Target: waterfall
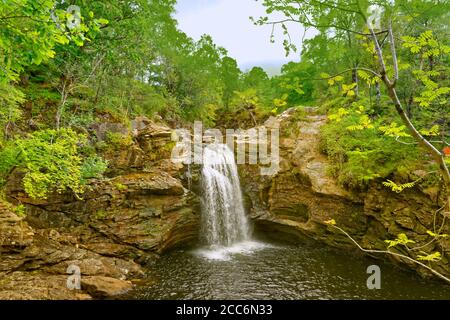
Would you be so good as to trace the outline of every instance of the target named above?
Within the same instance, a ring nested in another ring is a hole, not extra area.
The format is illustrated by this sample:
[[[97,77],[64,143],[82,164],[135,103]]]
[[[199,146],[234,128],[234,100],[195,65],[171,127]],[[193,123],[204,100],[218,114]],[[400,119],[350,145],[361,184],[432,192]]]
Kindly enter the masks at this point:
[[[250,239],[250,232],[249,223],[245,213],[242,195],[238,173],[233,153],[227,145],[223,144],[213,144],[205,147],[203,157],[202,182],[203,199],[202,204],[202,233],[209,245],[227,247],[240,242],[246,241]]]

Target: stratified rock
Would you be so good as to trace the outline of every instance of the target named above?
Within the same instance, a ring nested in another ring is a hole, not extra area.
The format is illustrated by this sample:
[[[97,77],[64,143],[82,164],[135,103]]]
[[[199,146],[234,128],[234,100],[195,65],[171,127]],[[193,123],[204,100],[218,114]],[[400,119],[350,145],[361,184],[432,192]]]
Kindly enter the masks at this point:
[[[82,290],[86,292],[91,296],[95,298],[105,298],[117,296],[123,294],[132,289],[132,283],[129,281],[120,280],[108,277],[81,277],[81,286]]]
[[[135,139],[130,146],[106,151],[105,156],[109,163],[109,179],[91,181],[81,199],[74,196],[71,192],[50,194],[48,199],[33,200],[23,191],[21,171],[13,171],[8,180],[5,189],[8,200],[14,203],[22,203],[26,209],[26,218],[22,219],[12,212],[11,205],[0,201],[0,299],[71,299],[102,298],[121,294],[131,287],[127,280],[143,277],[142,265],[146,265],[168,250],[181,246],[189,246],[197,240],[199,227],[199,201],[197,196],[185,189],[178,177],[182,175],[182,166],[171,163],[171,131],[168,127],[154,123],[147,119],[137,119],[134,125]],[[84,291],[67,289],[67,269],[70,265],[80,269]],[[103,136],[105,131],[128,135],[128,131],[109,125],[98,127],[98,135]]]
[[[435,216],[439,228],[442,223],[442,215],[436,214],[439,207],[437,203],[439,190],[431,187],[422,192],[419,188],[409,189],[397,194],[382,186],[380,181],[373,181],[365,192],[348,190],[338,184],[328,171],[330,165],[327,156],[320,152],[320,129],[327,121],[326,116],[318,114],[316,109],[303,109],[303,114],[297,114],[295,109],[291,109],[277,117],[272,117],[266,122],[266,126],[280,129],[280,172],[271,176],[261,176],[260,166],[252,165],[241,166],[241,181],[246,194],[247,206],[258,229],[264,231],[265,235],[288,238],[294,240],[305,237],[313,238],[337,247],[355,250],[354,244],[343,234],[328,226],[325,222],[333,218],[342,229],[346,230],[366,248],[386,250],[385,239],[396,239],[399,233],[404,233],[411,239],[415,241],[417,246],[426,245],[427,252],[440,251],[443,256],[442,260],[433,264],[435,269],[444,274],[450,275],[450,250],[449,241],[445,239],[429,243],[433,239],[427,234],[427,230],[435,230],[434,220]],[[442,232],[450,234],[450,227],[448,223],[443,226]],[[413,173],[416,177],[423,176],[423,172],[417,171]],[[397,263],[407,263],[402,259],[393,259]],[[417,269],[417,265],[407,265]]]
[[[12,210],[12,206],[1,200],[0,201],[0,254],[18,248],[23,248],[31,244],[33,240],[34,232],[23,219],[17,216]]]
[[[128,175],[119,176],[119,177],[113,180],[113,183],[121,184],[126,188],[125,192],[130,193],[150,194],[167,195],[184,195],[184,188],[180,181],[174,178],[167,173],[162,171],[156,171],[158,172],[146,173],[139,173]]]

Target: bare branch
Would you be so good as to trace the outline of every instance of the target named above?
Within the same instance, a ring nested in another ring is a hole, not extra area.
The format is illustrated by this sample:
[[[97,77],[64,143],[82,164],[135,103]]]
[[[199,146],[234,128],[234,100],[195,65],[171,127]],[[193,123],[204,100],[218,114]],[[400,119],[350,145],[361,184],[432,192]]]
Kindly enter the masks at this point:
[[[330,226],[334,228],[335,228],[341,232],[345,235],[362,251],[368,253],[377,253],[393,255],[407,260],[419,265],[424,268],[425,268],[440,278],[450,283],[450,278],[448,278],[430,267],[424,264],[419,261],[412,258],[408,256],[394,252],[386,250],[381,250],[365,249],[345,231],[341,228],[337,226],[333,225]]]
[[[397,54],[395,46],[395,41],[393,33],[392,25],[392,21],[390,21],[389,24],[389,29],[388,35],[389,33],[389,38],[391,50],[392,57],[393,61],[394,75],[394,79],[392,85],[393,86],[395,87],[397,82],[399,78],[399,71]]]

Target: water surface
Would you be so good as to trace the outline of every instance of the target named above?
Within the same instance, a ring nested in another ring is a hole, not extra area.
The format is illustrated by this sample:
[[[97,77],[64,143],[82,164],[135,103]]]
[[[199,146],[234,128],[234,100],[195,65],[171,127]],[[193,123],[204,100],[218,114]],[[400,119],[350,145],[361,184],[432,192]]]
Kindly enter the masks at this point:
[[[450,299],[450,285],[439,282],[423,280],[414,273],[401,270],[393,265],[376,260],[347,254],[315,243],[298,245],[270,244],[259,242],[248,242],[227,248],[209,250],[204,248],[173,252],[163,257],[152,266],[148,276],[154,284],[135,290],[130,298],[159,300],[170,299],[277,299],[423,299]],[[366,283],[369,276],[366,272],[368,266],[378,264],[381,269],[381,290],[368,290]]]

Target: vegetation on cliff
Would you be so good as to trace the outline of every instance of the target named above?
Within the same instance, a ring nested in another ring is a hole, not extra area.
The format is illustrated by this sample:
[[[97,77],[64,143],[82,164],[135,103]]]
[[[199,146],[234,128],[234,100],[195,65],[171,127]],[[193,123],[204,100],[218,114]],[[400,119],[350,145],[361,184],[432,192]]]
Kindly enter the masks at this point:
[[[280,75],[271,77],[261,68],[255,67],[247,72],[241,71],[233,58],[207,34],[196,42],[181,31],[173,17],[176,0],[94,1],[14,0],[0,3],[0,189],[19,171],[23,188],[30,198],[44,200],[53,192],[62,193],[68,191],[80,199],[92,179],[108,176],[119,167],[108,162],[110,154],[132,148],[140,135],[133,135],[138,117],[156,120],[172,127],[187,125],[196,119],[208,126],[243,128],[254,127],[292,107],[320,106],[320,112],[327,115],[328,120],[321,130],[321,150],[330,160],[329,174],[348,189],[365,190],[374,181],[396,193],[420,184],[422,189],[437,185],[436,204],[442,207],[449,206],[450,177],[449,172],[450,79],[448,26],[450,6],[446,1],[401,0],[397,1],[263,0],[268,16],[252,20],[258,25],[268,24],[282,28],[286,37],[284,44],[287,51],[298,49],[290,41],[289,27],[292,22],[317,30],[316,36],[304,41],[301,51],[301,62],[284,64]],[[379,26],[368,25],[372,4],[380,7]],[[285,15],[282,20],[271,20],[272,13]],[[441,234],[433,229],[434,238],[440,240]],[[432,261],[438,256],[422,255]]]

